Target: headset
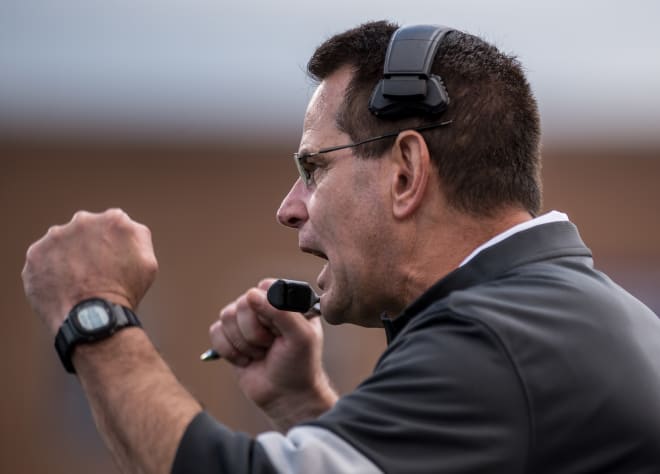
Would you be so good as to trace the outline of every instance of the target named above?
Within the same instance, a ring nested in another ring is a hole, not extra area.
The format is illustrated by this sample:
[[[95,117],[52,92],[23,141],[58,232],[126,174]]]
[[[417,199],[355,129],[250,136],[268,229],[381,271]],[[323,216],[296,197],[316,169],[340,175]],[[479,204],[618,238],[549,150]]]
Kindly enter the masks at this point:
[[[385,58],[383,77],[376,86],[370,98],[369,109],[375,116],[384,119],[393,120],[416,115],[438,115],[445,111],[450,101],[447,91],[440,77],[431,73],[432,66],[439,46],[446,34],[454,30],[445,26],[433,25],[414,25],[402,27],[396,30],[389,43]]]

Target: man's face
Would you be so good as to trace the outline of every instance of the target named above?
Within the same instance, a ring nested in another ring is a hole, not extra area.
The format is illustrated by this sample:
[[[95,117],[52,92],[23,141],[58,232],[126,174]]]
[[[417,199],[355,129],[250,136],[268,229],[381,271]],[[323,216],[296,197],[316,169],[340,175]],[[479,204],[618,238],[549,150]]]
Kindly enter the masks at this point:
[[[282,224],[298,229],[299,246],[303,251],[322,257],[326,262],[316,281],[321,291],[321,308],[325,319],[334,324],[346,322],[369,326],[380,325],[379,314],[386,309],[383,305],[383,278],[387,277],[388,248],[386,244],[391,213],[388,212],[389,184],[386,159],[360,159],[354,156],[354,149],[345,149],[318,155],[309,159],[308,167],[312,172],[314,182],[308,187],[299,178],[279,207],[277,217]],[[351,137],[337,129],[335,118],[351,76],[349,69],[341,69],[322,82],[308,105],[299,153],[315,152],[322,148],[351,143]]]

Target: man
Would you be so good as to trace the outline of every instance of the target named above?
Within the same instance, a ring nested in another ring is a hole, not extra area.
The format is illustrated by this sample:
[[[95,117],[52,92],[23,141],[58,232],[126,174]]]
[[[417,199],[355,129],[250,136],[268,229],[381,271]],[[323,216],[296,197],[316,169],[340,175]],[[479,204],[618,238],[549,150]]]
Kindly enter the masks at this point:
[[[266,432],[255,439],[233,432],[210,418],[181,386],[159,356],[130,312],[112,304],[134,309],[153,280],[157,268],[148,230],[117,209],[101,214],[78,213],[68,225],[53,228],[29,250],[23,276],[28,300],[53,333],[95,331],[116,315],[125,329],[73,346],[60,334],[58,345],[66,366],[78,374],[101,432],[123,471],[132,472],[462,472],[486,473],[657,472],[660,467],[660,322],[654,313],[593,268],[590,252],[564,214],[553,212],[537,217],[540,206],[539,123],[535,101],[518,63],[481,40],[460,32],[428,27],[399,30],[387,23],[376,21],[338,35],[321,44],[310,61],[309,72],[320,82],[306,112],[300,149],[295,158],[301,174],[278,211],[278,221],[297,230],[300,248],[327,261],[318,278],[323,317],[332,324],[347,323],[386,328],[389,344],[373,373],[353,392],[339,399],[321,367],[321,329],[319,321],[272,308],[264,295],[272,280],[265,280],[222,310],[210,333],[213,347],[237,368],[240,387],[270,417],[279,432]],[[383,76],[383,69],[397,70],[397,48],[411,46],[403,59],[431,51],[432,75],[423,77],[423,93],[408,93],[420,77]],[[429,39],[428,46],[411,45],[417,34]]]

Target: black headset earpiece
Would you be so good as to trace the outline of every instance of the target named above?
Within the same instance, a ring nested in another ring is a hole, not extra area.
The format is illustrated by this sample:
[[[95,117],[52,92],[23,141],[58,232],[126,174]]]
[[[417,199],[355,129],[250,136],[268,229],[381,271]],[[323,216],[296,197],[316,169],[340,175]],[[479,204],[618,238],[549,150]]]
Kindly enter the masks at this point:
[[[430,25],[414,25],[402,27],[395,31],[389,43],[385,59],[383,79],[378,82],[371,96],[369,110],[375,115],[380,118],[393,120],[413,115],[439,115],[446,109],[449,102],[449,96],[440,77],[430,73],[438,47],[446,34],[453,30],[444,26]]]

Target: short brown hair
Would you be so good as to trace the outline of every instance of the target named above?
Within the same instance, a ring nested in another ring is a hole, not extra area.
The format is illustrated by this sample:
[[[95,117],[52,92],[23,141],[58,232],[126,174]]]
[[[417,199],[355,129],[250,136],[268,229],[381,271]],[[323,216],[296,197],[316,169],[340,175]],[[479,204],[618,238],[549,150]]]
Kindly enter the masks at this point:
[[[344,66],[352,67],[353,75],[337,118],[337,126],[355,141],[402,128],[448,119],[453,120],[450,126],[423,132],[433,161],[437,168],[449,203],[457,209],[479,216],[488,215],[506,205],[521,205],[533,215],[537,214],[541,206],[540,161],[540,123],[537,105],[519,62],[515,57],[504,54],[478,37],[453,30],[445,36],[438,50],[432,71],[441,77],[449,93],[450,103],[442,117],[416,117],[394,121],[378,119],[368,111],[368,102],[373,89],[382,76],[385,54],[390,38],[398,26],[387,21],[367,23],[332,37],[319,46],[308,63],[308,73],[315,81],[321,81]],[[388,150],[393,142],[387,140],[359,146],[354,153],[362,157],[379,157]]]

